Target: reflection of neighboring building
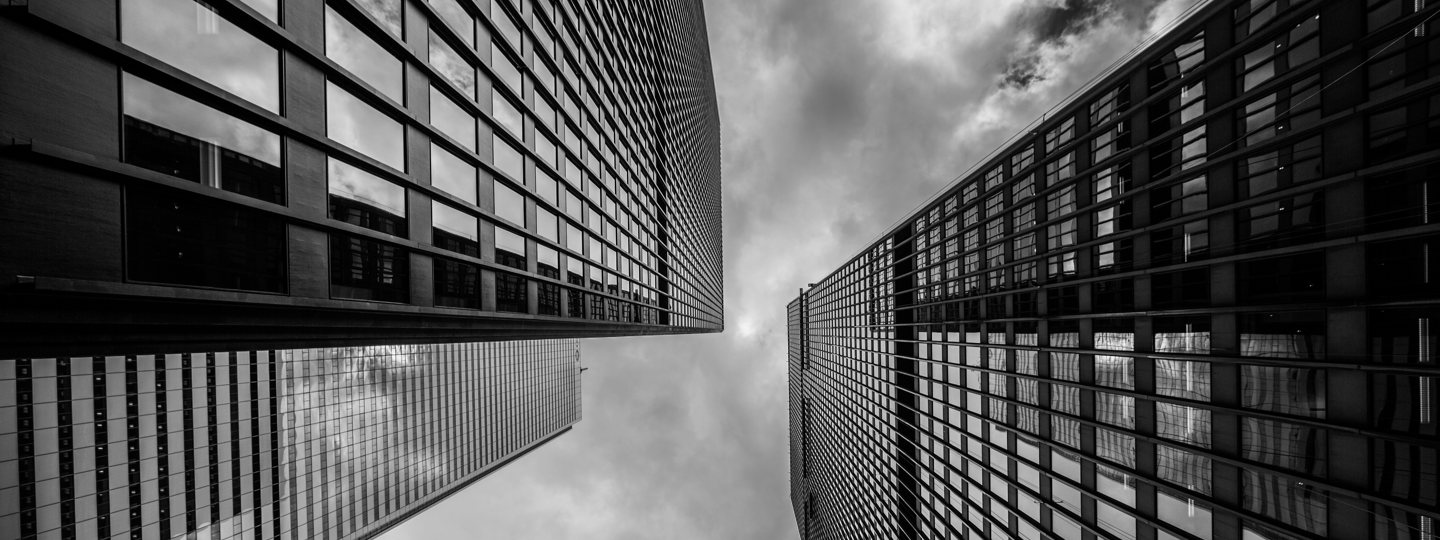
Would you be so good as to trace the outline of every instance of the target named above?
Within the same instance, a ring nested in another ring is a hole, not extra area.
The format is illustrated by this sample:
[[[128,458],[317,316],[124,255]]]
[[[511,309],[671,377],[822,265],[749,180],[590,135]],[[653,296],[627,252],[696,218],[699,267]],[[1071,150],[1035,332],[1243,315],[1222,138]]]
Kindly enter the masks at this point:
[[[0,532],[7,538],[109,538],[365,538],[377,535],[571,428],[580,418],[579,351],[573,339],[469,344],[415,345],[101,357],[40,358],[0,361],[17,406],[0,407],[0,434],[20,482],[7,488],[11,508],[0,516]]]
[[[1439,5],[1395,0],[1219,0],[1206,2],[1039,121],[789,303],[791,500],[802,538],[990,538],[1036,540],[1435,540],[1440,513],[1440,396],[1432,321],[1440,317],[1440,288],[1430,274],[1437,258],[1440,176]]]

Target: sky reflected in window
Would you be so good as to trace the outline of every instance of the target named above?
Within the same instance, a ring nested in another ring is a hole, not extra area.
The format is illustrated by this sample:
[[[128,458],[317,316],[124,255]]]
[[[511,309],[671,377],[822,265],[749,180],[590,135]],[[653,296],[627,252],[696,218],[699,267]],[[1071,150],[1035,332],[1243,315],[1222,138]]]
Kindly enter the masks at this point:
[[[205,5],[191,0],[127,0],[121,3],[121,19],[123,43],[274,113],[280,113],[279,54],[277,50],[236,26]]]

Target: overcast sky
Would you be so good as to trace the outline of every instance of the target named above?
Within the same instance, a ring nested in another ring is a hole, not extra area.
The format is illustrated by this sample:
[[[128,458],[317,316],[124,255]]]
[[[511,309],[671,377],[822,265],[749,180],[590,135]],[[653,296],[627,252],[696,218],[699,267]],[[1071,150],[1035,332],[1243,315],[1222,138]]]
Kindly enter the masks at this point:
[[[1190,5],[1195,0],[901,0],[713,0],[705,3],[722,130],[727,331],[720,335],[582,340],[584,419],[571,431],[388,533],[383,540],[454,538],[537,539],[797,539],[788,493],[785,307],[803,285],[822,278],[874,240],[876,236]]]

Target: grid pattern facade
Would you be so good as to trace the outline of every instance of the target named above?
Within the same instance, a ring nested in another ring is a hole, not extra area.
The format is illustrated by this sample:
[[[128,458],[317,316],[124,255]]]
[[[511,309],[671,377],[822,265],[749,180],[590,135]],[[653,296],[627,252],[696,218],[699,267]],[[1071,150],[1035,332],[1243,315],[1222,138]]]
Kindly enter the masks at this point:
[[[23,3],[7,8],[10,39],[53,61],[97,62],[104,96],[51,95],[33,114],[0,118],[6,144],[22,148],[5,183],[65,181],[79,169],[85,181],[38,198],[72,196],[102,225],[87,255],[98,276],[18,252],[4,261],[42,294],[57,285],[80,293],[254,303],[272,309],[376,310],[475,330],[489,321],[530,321],[526,329],[567,328],[542,337],[572,337],[575,329],[605,328],[609,335],[719,331],[723,325],[718,122],[702,6],[695,0],[618,3],[557,0],[88,0]],[[116,124],[98,123],[82,136],[44,128],[67,120],[47,117],[92,98]],[[29,107],[45,85],[10,87],[5,100]],[[7,76],[45,79],[22,61],[6,61]],[[15,229],[5,243],[42,249],[39,237]],[[36,211],[16,220],[40,227],[49,218]],[[82,83],[56,74],[57,85]]]
[[[579,351],[574,340],[69,358],[38,358],[0,361],[0,473],[8,479],[0,489],[0,538],[126,538],[137,539],[216,538],[348,539],[373,537],[574,425],[580,418]]]
[[[1434,318],[1440,314],[1440,295],[1430,271],[1440,231],[1431,188],[1440,158],[1440,91],[1438,6],[1408,1],[1247,0],[1209,2],[1078,94],[841,268],[807,289],[790,305],[792,502],[804,538],[1004,538],[1084,540],[1379,539],[1435,540],[1440,511]],[[880,494],[854,497],[873,484]]]

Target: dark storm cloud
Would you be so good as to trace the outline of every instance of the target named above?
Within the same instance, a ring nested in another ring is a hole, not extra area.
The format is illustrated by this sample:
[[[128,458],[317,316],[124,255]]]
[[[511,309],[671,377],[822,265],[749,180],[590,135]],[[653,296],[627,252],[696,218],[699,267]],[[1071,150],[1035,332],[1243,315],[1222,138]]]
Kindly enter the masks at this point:
[[[1016,14],[1013,26],[1029,37],[1028,43],[1012,55],[999,84],[1002,88],[1022,90],[1047,78],[1040,51],[1041,47],[1063,45],[1064,40],[1086,33],[1099,24],[1116,21],[1138,28],[1145,23],[1155,2],[1147,0],[1070,0],[1048,1],[1028,1]]]
[[[817,281],[866,246],[879,233],[1136,44],[1153,21],[1150,3],[1114,1],[1059,13],[1039,12],[1032,2],[908,0],[887,4],[871,0],[720,0],[707,4],[706,13],[722,126],[727,332],[720,335],[582,341],[585,416],[575,429],[394,531],[386,540],[447,538],[784,539],[797,536],[789,496],[785,305],[804,284]],[[1023,57],[1043,76],[1012,87],[1000,86],[1013,62]]]

